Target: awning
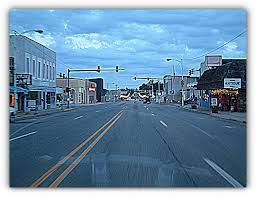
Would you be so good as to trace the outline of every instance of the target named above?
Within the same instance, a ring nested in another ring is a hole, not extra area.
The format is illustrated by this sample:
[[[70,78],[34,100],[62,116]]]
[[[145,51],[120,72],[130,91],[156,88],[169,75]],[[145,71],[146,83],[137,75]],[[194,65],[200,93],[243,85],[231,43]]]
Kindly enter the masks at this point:
[[[18,87],[16,87],[16,91],[17,93],[21,93],[28,94],[29,90],[24,88]],[[14,93],[14,89],[15,90],[13,86],[10,86],[9,92],[10,91],[12,93]]]

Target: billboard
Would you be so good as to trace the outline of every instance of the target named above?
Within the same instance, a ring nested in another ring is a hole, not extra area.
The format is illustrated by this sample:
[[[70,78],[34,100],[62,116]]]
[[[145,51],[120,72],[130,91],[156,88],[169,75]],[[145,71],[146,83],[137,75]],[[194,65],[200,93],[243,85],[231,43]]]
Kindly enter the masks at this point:
[[[222,64],[222,57],[221,55],[217,55],[215,56],[205,56],[205,62],[207,67],[212,67],[221,66]]]

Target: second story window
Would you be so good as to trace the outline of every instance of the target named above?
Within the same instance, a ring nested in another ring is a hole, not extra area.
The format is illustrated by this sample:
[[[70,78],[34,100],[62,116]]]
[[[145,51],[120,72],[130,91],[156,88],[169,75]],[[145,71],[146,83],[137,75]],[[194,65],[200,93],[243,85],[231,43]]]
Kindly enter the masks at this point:
[[[54,71],[55,67],[53,67],[52,71],[53,69],[53,75],[52,78],[54,82],[55,79],[55,69]]]
[[[45,64],[43,64],[43,66],[42,77],[44,80],[45,76]]]
[[[46,74],[46,78],[48,81],[48,72],[49,66],[47,64]]]
[[[52,67],[50,65],[50,80],[52,80]]]
[[[41,64],[40,66],[41,62],[38,62],[38,78],[40,78],[40,74]]]
[[[26,72],[29,73],[30,73],[30,59],[28,58],[26,58]]]
[[[36,74],[36,67],[35,60],[33,60],[33,75],[35,78]]]

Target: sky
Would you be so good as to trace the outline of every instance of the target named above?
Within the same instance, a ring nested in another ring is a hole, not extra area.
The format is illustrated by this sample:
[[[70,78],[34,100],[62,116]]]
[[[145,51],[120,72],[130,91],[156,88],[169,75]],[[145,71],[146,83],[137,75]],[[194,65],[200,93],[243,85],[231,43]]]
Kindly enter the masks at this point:
[[[25,35],[55,51],[57,59],[57,73],[67,73],[67,69],[96,69],[99,64],[102,69],[107,68],[113,68],[117,65],[125,70],[119,72],[81,73],[72,73],[70,77],[91,78],[96,78],[100,77],[104,79],[104,87],[110,89],[114,89],[116,84],[121,88],[136,88],[147,81],[133,79],[135,76],[140,77],[162,77],[165,75],[172,74],[172,68],[175,68],[176,75],[181,75],[181,67],[179,63],[174,61],[166,62],[166,58],[187,59],[200,56],[224,44],[245,30],[247,30],[247,14],[245,10],[241,9],[157,9],[134,10],[122,9],[117,10],[103,9],[97,10],[85,9],[81,10],[75,9],[12,9],[9,13],[9,29],[11,34],[13,30],[20,32],[33,29],[41,29],[45,31],[41,34],[30,32]],[[213,55],[222,55],[223,58],[247,58],[247,35],[246,33],[213,53]],[[200,63],[204,61],[204,57],[196,59],[183,61],[184,74],[188,76],[188,70],[192,68],[199,69]]]

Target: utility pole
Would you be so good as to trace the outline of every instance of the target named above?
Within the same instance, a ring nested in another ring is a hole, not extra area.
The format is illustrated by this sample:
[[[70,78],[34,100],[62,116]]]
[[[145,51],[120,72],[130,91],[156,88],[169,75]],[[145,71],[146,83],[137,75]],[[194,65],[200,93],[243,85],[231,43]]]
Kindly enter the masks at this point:
[[[158,81],[158,101],[160,105],[160,81]]]
[[[115,102],[117,102],[117,84],[115,84],[116,88],[115,95]]]
[[[181,78],[182,76],[181,83],[181,101],[182,99],[181,104],[183,108],[184,104],[184,83],[183,68],[183,59],[179,59],[167,58],[166,61],[171,61],[171,60],[179,62],[181,66],[182,70],[182,74]]]
[[[70,106],[70,94],[69,81],[70,77],[69,79],[70,71],[70,69],[68,69],[68,79],[67,84],[68,82],[67,86],[68,84],[68,90],[67,88],[68,92],[68,99],[67,97],[68,103],[67,108],[71,107]]]

